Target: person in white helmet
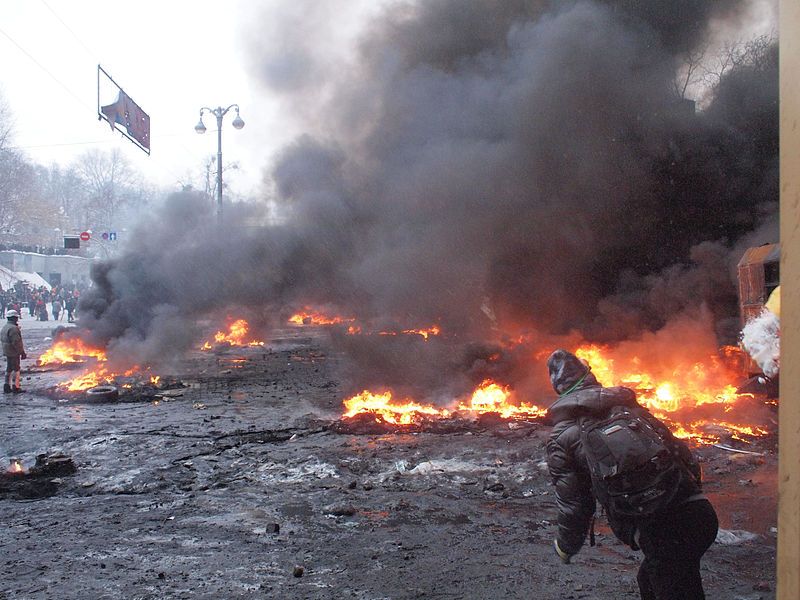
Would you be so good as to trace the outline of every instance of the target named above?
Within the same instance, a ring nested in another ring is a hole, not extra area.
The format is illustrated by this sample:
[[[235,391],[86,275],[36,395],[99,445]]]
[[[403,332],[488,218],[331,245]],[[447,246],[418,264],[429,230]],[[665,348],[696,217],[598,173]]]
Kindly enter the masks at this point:
[[[7,364],[4,383],[4,393],[19,393],[22,391],[19,384],[21,367],[21,359],[27,358],[24,348],[22,339],[21,330],[18,324],[19,312],[13,309],[6,312],[7,322],[0,331],[0,341],[2,342],[3,352],[6,358]]]

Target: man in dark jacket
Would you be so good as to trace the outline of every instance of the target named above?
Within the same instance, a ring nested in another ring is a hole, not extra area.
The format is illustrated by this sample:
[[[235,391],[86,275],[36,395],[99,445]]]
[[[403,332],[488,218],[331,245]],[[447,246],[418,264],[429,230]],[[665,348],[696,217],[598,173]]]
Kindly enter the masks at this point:
[[[21,359],[26,358],[20,328],[17,323],[20,314],[15,310],[10,310],[6,312],[7,322],[0,331],[0,339],[7,362],[4,384],[4,393],[21,393],[19,382],[21,367]]]
[[[608,506],[604,507],[609,523],[616,537],[635,550],[642,550],[644,558],[637,576],[642,600],[701,600],[705,598],[700,575],[700,559],[713,542],[718,530],[717,516],[711,504],[701,493],[699,465],[686,445],[672,436],[668,429],[648,412],[648,419],[683,462],[691,475],[686,477],[671,502],[663,512],[653,516],[635,517],[617,514]],[[633,390],[623,387],[604,387],[597,381],[588,364],[566,350],[556,350],[548,359],[550,381],[559,398],[549,407],[548,415],[553,427],[547,446],[548,467],[554,483],[558,507],[558,533],[553,545],[562,562],[567,563],[582,547],[595,511],[596,501],[585,453],[582,447],[579,421],[586,419],[599,420],[608,415],[613,407],[623,407],[644,410],[637,402]]]

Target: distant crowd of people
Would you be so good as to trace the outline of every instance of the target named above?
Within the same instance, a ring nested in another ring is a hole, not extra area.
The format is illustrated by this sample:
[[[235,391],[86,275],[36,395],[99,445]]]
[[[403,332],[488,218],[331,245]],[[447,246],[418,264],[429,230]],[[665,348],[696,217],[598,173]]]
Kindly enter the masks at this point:
[[[44,287],[32,288],[24,284],[18,284],[13,288],[6,290],[0,289],[0,318],[5,316],[7,310],[16,310],[21,316],[27,312],[30,316],[40,321],[54,320],[72,322],[76,320],[78,303],[81,293],[85,290],[85,286],[72,284],[55,286],[51,289]]]

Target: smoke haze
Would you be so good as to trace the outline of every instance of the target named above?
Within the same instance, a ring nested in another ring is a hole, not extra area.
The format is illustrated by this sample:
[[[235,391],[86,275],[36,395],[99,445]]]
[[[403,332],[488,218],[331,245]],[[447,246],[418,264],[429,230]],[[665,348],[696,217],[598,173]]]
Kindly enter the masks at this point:
[[[205,198],[179,193],[135,235],[137,246],[96,270],[94,288],[82,304],[80,325],[114,354],[158,364],[192,347],[200,335],[198,319],[237,313],[267,332],[300,307],[311,305],[354,319],[369,330],[441,327],[442,337],[353,335],[333,327],[332,339],[350,360],[348,387],[392,386],[433,397],[458,394],[487,375],[525,386],[535,354],[558,339],[621,342],[662,330],[674,319],[696,318],[718,343],[735,343],[738,321],[734,268],[745,246],[777,241],[778,161],[777,47],[773,43],[757,65],[742,65],[725,73],[704,110],[696,112],[673,91],[683,56],[715,35],[709,23],[741,26],[750,3],[742,1],[572,2],[463,0],[372,4],[366,26],[336,32],[339,3],[308,1],[271,2],[268,11],[254,15],[250,40],[253,73],[267,90],[279,94],[304,133],[272,158],[269,169],[283,221],[259,226],[258,206],[225,206],[225,224],[217,224]],[[509,351],[508,338],[527,332],[526,343]]]

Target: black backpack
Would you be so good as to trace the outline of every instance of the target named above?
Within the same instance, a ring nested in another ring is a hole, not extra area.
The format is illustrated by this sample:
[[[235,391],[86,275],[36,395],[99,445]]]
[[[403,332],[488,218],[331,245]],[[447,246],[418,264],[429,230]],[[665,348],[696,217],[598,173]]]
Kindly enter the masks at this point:
[[[612,514],[632,516],[650,516],[662,511],[672,502],[685,477],[691,477],[687,468],[674,449],[675,442],[668,430],[643,408],[615,407],[606,418],[598,420],[587,418],[580,419],[581,442],[590,471],[593,490],[599,502]]]

